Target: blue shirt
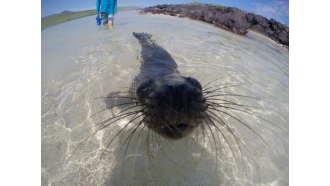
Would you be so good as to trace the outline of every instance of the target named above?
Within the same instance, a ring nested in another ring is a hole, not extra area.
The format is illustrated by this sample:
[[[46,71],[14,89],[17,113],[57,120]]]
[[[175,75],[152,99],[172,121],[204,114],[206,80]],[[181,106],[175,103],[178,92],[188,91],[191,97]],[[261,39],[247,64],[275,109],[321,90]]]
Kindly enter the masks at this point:
[[[117,0],[96,0],[96,14],[100,14],[101,12],[105,12],[109,15],[110,14],[114,15],[117,11]]]

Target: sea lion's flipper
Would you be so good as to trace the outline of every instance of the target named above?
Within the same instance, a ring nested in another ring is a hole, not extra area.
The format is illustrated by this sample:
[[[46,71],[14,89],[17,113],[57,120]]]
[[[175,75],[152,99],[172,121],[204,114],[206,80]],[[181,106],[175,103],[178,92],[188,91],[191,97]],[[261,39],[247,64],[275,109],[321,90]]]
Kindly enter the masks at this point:
[[[155,45],[155,41],[153,40],[152,39],[152,35],[147,33],[139,33],[133,32],[133,36],[137,38],[138,39],[140,44],[143,46],[149,46],[151,47]]]

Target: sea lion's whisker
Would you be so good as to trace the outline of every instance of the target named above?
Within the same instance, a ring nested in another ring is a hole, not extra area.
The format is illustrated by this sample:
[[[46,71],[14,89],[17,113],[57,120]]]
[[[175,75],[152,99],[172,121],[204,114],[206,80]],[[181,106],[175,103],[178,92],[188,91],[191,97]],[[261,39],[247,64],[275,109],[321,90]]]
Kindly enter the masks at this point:
[[[161,175],[155,167],[153,161],[152,153],[150,147],[150,143],[151,145],[150,140],[150,133],[151,129],[149,128],[148,127],[147,140],[147,144],[146,142],[147,149],[147,153],[149,158],[147,158],[150,163],[151,167],[152,170],[153,168],[154,172],[155,173],[156,173],[158,177],[161,177]]]
[[[250,96],[235,94],[223,93],[225,94],[222,94],[210,95],[204,97],[208,100],[215,100],[210,98],[213,97],[215,97],[220,96],[218,97],[222,96],[226,96],[241,97],[249,98],[253,99],[260,100],[260,98],[258,98]]]
[[[112,106],[101,110],[95,113],[88,117],[93,117],[98,114],[107,110],[109,110],[119,106],[134,104],[136,106],[143,106],[147,105],[142,103],[136,102],[126,102],[128,103],[123,103],[115,105]]]
[[[123,146],[124,146],[127,141],[128,139],[128,141],[124,154],[124,158],[126,155],[126,153],[132,138],[134,135],[134,134],[139,127],[143,124],[143,120],[142,120],[134,127],[133,127],[126,132],[128,132],[134,128],[133,130],[126,139],[123,144],[120,150],[121,150]]]
[[[115,123],[115,122],[125,118],[131,115],[138,114],[136,113],[141,113],[141,112],[139,109],[138,111],[134,111],[126,113],[123,113],[119,115],[114,116],[108,119],[96,124],[93,126],[91,127],[96,127],[100,126],[101,127],[105,126],[109,126],[110,124]],[[106,123],[109,122],[111,123]]]
[[[256,117],[265,121],[268,121],[263,118],[255,114],[254,113],[239,109],[231,107],[225,106],[220,106],[220,107],[228,109],[237,111],[242,112],[247,114],[251,114],[249,115]]]
[[[136,113],[138,113],[141,111],[135,111],[133,112],[127,113],[116,116],[99,123],[96,124],[90,127],[89,127],[75,136],[75,138],[76,138],[85,133],[94,128],[99,127],[99,125],[101,125],[100,128],[96,129],[96,131],[95,131],[85,139],[84,139],[82,143],[101,130],[107,127],[113,123],[122,119],[130,115],[132,115]],[[102,125],[109,121],[111,121],[111,122],[105,125]],[[116,118],[120,118],[119,119],[112,121],[111,120]]]
[[[209,133],[213,134],[213,131],[210,125],[213,125],[208,123],[210,122],[205,119],[207,118],[203,118],[204,123],[203,124],[207,126],[208,126],[208,128],[210,132],[207,133],[207,136],[210,142],[211,142],[209,135]],[[217,137],[218,141],[220,154],[220,158],[222,158],[222,147],[220,138],[219,133],[220,132],[216,132]],[[218,167],[218,150],[216,144],[217,144],[217,140],[216,142],[214,138],[213,140],[214,142],[214,146],[216,153],[215,151],[216,155],[216,159],[215,157],[216,161],[216,167]],[[205,133],[203,133],[203,134],[205,138]]]
[[[209,115],[209,117],[210,117],[215,121],[216,121],[221,125],[225,127],[227,131],[229,131],[232,136],[233,136],[238,147],[241,155],[243,155],[241,147],[241,144],[246,151],[247,151],[250,158],[254,158],[253,157],[247,146],[241,139],[242,137],[238,134],[237,136],[235,133],[229,126],[229,125],[225,123],[226,122],[214,113],[212,112],[208,112],[214,116]],[[221,121],[221,122],[218,121],[222,120]]]
[[[206,140],[205,135],[206,137],[205,133],[206,129],[205,128],[205,124],[206,126],[205,122],[204,118],[202,119],[203,123],[199,126],[201,130],[198,130],[202,132],[202,139],[200,139],[204,141],[201,142],[202,146],[202,148],[201,155],[202,153],[203,151],[204,153],[204,149],[206,145],[205,144],[204,139],[205,141]],[[197,140],[195,141],[199,142],[199,138],[200,134],[197,135]],[[207,134],[209,141],[210,141],[209,137]]]
[[[156,133],[154,133],[157,143],[159,146],[161,150],[165,156],[166,159],[170,161],[173,165],[176,165],[176,163],[170,158],[169,157],[167,154],[164,150],[163,146],[164,146],[162,142],[161,141],[161,140],[160,136]],[[168,141],[167,139],[166,141]]]
[[[208,111],[208,113],[211,113],[209,114],[208,115],[208,116],[221,125],[225,127],[228,132],[229,130],[229,132],[234,138],[239,149],[241,155],[242,155],[242,151],[240,145],[241,143],[244,147],[244,145],[241,141],[232,130],[221,117],[217,116],[216,114],[211,111]],[[209,115],[211,114],[213,115],[214,116]]]
[[[102,126],[95,131],[87,137],[81,142],[80,143],[77,148],[74,149],[74,151],[75,151],[80,148],[81,144],[82,145],[89,139],[97,133],[110,125],[115,122],[128,116],[123,116],[125,117],[122,117],[108,124]],[[81,133],[76,136],[76,137],[83,134],[83,133],[88,131],[88,129],[96,127],[94,126],[95,127],[91,127],[87,129]],[[136,112],[134,113],[138,114],[141,112]],[[100,159],[103,155],[103,154],[102,152]],[[128,125],[130,123],[129,121]],[[125,128],[127,126],[126,124]],[[118,134],[116,136],[118,136],[119,132]],[[112,142],[114,140],[113,138]],[[115,138],[117,137],[113,137]]]
[[[175,134],[174,129],[171,128],[171,126],[167,126],[169,125],[163,127],[167,129],[172,133],[173,136],[178,137],[180,136],[177,134]]]
[[[256,161],[252,155],[252,154],[249,150],[249,149],[239,137],[238,139],[233,131],[232,132],[229,126],[218,116],[215,113],[211,112],[210,112],[214,117],[219,118],[222,122],[220,124],[226,127],[226,128],[231,134],[235,139],[236,142],[239,148],[241,155],[242,153],[242,151],[240,145],[240,143],[247,152],[248,152],[249,156],[258,168],[258,165]],[[216,119],[211,116],[209,117],[213,118],[216,122],[218,120]],[[260,174],[258,171],[258,176],[260,180]],[[249,163],[248,166],[250,167]]]
[[[226,85],[216,85],[212,87],[204,88],[203,89],[203,93],[206,94],[213,93],[219,90],[225,89],[228,88],[236,87],[245,85],[248,83],[242,83],[242,84]],[[216,89],[211,89],[211,88],[215,88]],[[217,87],[219,88],[216,88]]]
[[[228,113],[222,110],[220,110],[214,107],[212,107],[212,109],[224,114],[234,119],[240,123],[251,131],[256,135],[257,135],[260,140],[268,147],[269,147],[268,143],[259,135],[261,134],[259,134],[251,127],[245,123],[243,122],[239,119],[231,114]]]
[[[139,98],[127,96],[108,96],[104,97],[98,97],[93,99],[130,99],[138,101],[141,101]]]
[[[251,111],[250,108],[257,108],[258,110],[258,107],[255,107],[247,105],[240,104],[230,101],[223,99],[218,99],[218,101],[224,101],[220,103],[218,102],[214,102],[207,100],[205,102],[206,104],[216,106],[226,105],[230,105],[240,107],[245,109],[249,111]]]
[[[203,153],[207,145],[205,144],[204,140],[206,140],[206,137],[204,136],[207,136],[209,142],[211,142],[211,140],[209,134],[206,130],[207,130],[205,126],[208,125],[209,125],[205,119],[206,118],[202,118],[203,123],[200,126],[202,133],[202,147],[201,154]],[[221,144],[220,141],[221,143],[218,132],[217,135],[219,141],[220,149],[220,153],[222,152],[221,148]],[[199,134],[197,137],[197,141],[199,141]],[[217,157],[216,159],[216,163],[218,161]]]
[[[245,113],[258,118],[266,122],[271,124],[272,123],[268,120],[267,120],[264,118],[255,114],[250,110],[249,109],[244,110],[242,110],[240,109],[227,106],[220,105],[219,107],[225,108],[228,109],[237,111]],[[272,124],[272,127],[274,127],[278,129],[283,131],[283,129],[274,124]],[[277,132],[275,131],[274,130],[274,129],[267,125],[263,125],[263,126],[269,128],[267,129],[274,131],[272,132]],[[246,111],[247,110],[248,110],[248,111]],[[251,111],[249,112],[248,112],[249,111]]]
[[[113,117],[103,122],[96,124],[96,125],[89,128],[88,129],[94,128],[98,126],[98,125],[102,125],[100,127],[95,130],[97,131],[95,131],[84,140],[85,141],[89,138],[94,135],[98,132],[109,126],[114,123],[118,121],[131,115],[141,113],[140,111],[133,111],[135,112],[126,113],[119,116]],[[111,120],[115,118],[117,118],[116,120],[112,121]],[[112,122],[109,123],[105,123],[109,121],[110,121]],[[86,129],[85,133],[87,131]]]
[[[224,134],[218,126],[212,121],[210,117],[206,117],[206,119],[210,121],[212,125],[213,126],[218,130],[223,138],[226,142],[232,153],[237,167],[239,170],[239,167],[237,159],[236,154],[233,149],[230,143]],[[206,114],[209,116],[207,113]]]
[[[132,112],[123,114],[115,120],[110,122],[111,123],[102,123],[105,125],[100,126],[100,129],[99,127],[98,131],[102,130],[107,127],[114,123],[127,117],[135,114],[139,114],[139,112],[142,116],[144,114],[139,111],[134,111],[136,112]],[[114,118],[109,118],[111,119],[107,119],[110,120]]]
[[[140,137],[142,133],[143,130],[144,132],[144,129],[145,125],[141,125],[143,126],[138,128],[140,128],[140,130],[137,137],[135,138],[138,140],[136,140],[135,151],[132,153],[136,154],[140,154],[138,153],[137,152],[139,148],[140,150],[141,142],[140,144],[141,140]],[[134,174],[135,166],[135,162],[137,159],[138,158],[134,158],[133,161],[132,166],[132,170]],[[126,156],[126,152],[128,147],[128,145],[125,151],[125,153],[123,157],[125,158],[124,161],[127,157]],[[142,120],[139,122],[143,122],[143,118]],[[133,180],[132,178],[131,180]]]
[[[225,103],[220,103],[220,105],[228,105],[237,106],[245,109],[249,111],[252,111],[252,109],[263,109],[260,107],[253,106],[247,105],[239,104],[232,102],[227,102]]]
[[[121,91],[119,92],[115,92],[118,94],[124,94],[133,95],[137,92],[131,91]],[[132,87],[126,87],[125,88],[129,89]]]
[[[177,114],[178,114],[178,111],[175,110],[166,103],[164,105],[171,110]]]
[[[126,113],[124,112],[131,110],[129,109],[138,108],[140,107],[136,105],[129,107],[123,110],[116,114],[111,118],[96,124],[95,126],[105,123],[112,120],[113,119],[126,115],[127,117],[127,113],[129,116],[129,114],[137,112],[141,112],[145,109],[149,107],[150,106],[145,106],[145,107],[139,110],[131,112]]]
[[[219,79],[223,79],[223,77],[219,78],[218,78],[207,83],[203,86],[203,89],[207,88],[207,87],[216,81],[221,80]]]
[[[257,116],[256,117],[258,116],[254,114],[254,113],[243,110],[236,108],[231,107],[229,106],[219,105],[218,107],[224,108],[232,110],[239,111],[244,113],[249,114],[253,116]]]
[[[205,118],[204,117],[204,121],[207,123],[206,127],[207,126],[212,136],[214,143],[215,150],[216,156],[217,158],[218,156],[217,145],[217,141],[216,140],[212,129],[211,128],[211,127]],[[216,160],[216,165],[218,163]],[[217,165],[216,166],[217,168]]]
[[[141,129],[137,138],[139,139],[142,133],[142,132],[146,126],[145,124],[144,124]],[[140,121],[144,122],[144,118]]]
[[[139,113],[136,113],[136,115],[134,115],[134,117],[126,124],[125,125],[122,129],[120,129],[108,144],[105,149],[108,149],[109,147],[112,143],[117,137],[117,136],[125,130],[127,126],[137,119],[138,118],[142,116],[142,113],[141,115],[138,115]],[[103,152],[100,157],[101,160],[102,158],[102,157],[104,154],[104,152]],[[136,116],[137,114],[138,116]]]

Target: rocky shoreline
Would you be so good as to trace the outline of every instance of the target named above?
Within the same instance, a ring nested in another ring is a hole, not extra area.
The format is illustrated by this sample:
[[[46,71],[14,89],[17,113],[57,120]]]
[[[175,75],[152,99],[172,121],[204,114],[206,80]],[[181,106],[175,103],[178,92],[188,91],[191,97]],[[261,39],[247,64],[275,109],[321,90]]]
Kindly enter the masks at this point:
[[[197,4],[180,4],[176,5],[159,5],[142,9],[142,13],[162,14],[181,17],[188,17],[195,20],[198,20],[212,24],[216,26],[233,32],[237,34],[244,35],[249,31],[247,30],[252,30],[264,35],[264,36],[268,37],[276,42],[285,46],[289,48],[289,27],[273,19],[268,19],[262,16],[251,13],[246,12],[237,8],[231,7],[226,7],[213,5]]]

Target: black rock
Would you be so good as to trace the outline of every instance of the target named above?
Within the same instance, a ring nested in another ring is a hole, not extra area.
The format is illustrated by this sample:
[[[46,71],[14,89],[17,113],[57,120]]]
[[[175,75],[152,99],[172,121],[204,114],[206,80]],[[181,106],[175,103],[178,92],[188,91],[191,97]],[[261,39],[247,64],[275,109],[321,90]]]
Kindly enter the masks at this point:
[[[176,5],[159,5],[152,7],[147,7],[141,11],[145,13],[149,12],[155,14],[164,14],[174,16],[184,17],[188,17],[192,19],[200,20],[205,22],[213,24],[218,27],[231,31],[235,33],[243,35],[247,33],[248,29],[256,31],[266,36],[279,43],[284,45],[289,46],[289,27],[280,23],[273,19],[268,20],[268,19],[262,16],[251,13],[246,12],[234,7],[224,7],[199,4],[201,5],[183,4]]]

